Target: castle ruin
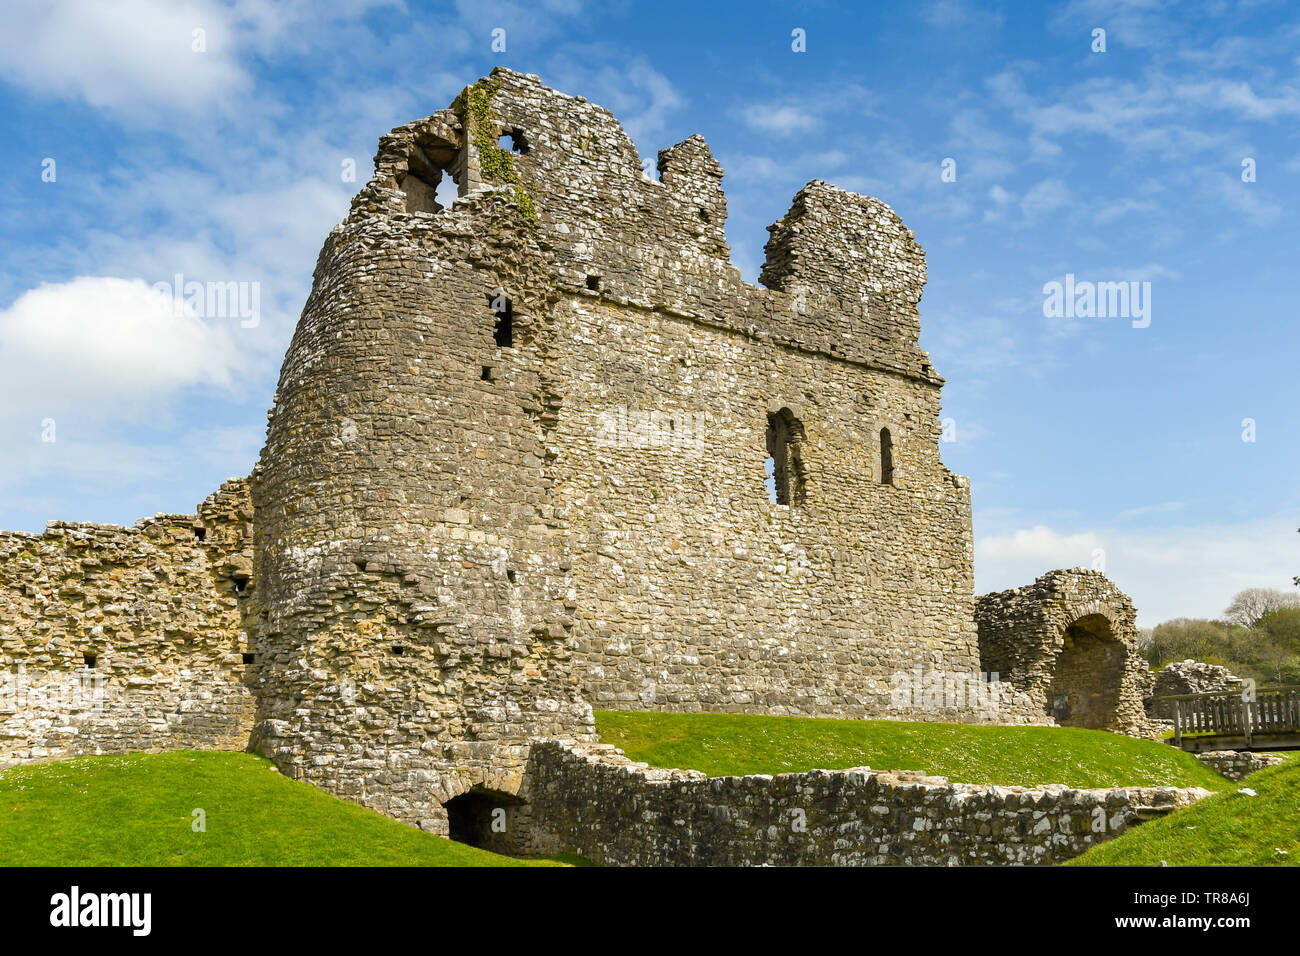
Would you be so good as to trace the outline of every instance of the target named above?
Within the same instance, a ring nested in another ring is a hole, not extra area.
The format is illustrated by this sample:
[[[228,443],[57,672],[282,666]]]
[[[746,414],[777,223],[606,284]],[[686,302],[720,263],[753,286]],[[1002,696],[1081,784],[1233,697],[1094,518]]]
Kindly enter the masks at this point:
[[[917,342],[926,257],[912,232],[886,204],[815,180],[770,230],[759,286],[744,282],[728,256],[722,170],[699,135],[659,152],[656,180],[610,111],[544,87],[537,77],[499,69],[465,90],[452,106],[382,137],[373,175],[321,249],[311,292],[284,361],[261,457],[250,479],[231,480],[192,516],[161,515],[129,529],[53,523],[44,535],[0,534],[0,664],[53,687],[64,678],[115,683],[94,716],[0,709],[0,763],[108,750],[252,745],[288,773],[398,818],[446,834],[449,802],[469,793],[518,794],[536,741],[594,741],[593,708],[1050,724],[1066,710],[1085,726],[1141,732],[1131,603],[1101,576],[1079,571],[1039,584],[1044,593],[974,599],[970,485],[940,461],[940,377]],[[897,674],[1002,675],[994,716],[957,694],[898,705]]]

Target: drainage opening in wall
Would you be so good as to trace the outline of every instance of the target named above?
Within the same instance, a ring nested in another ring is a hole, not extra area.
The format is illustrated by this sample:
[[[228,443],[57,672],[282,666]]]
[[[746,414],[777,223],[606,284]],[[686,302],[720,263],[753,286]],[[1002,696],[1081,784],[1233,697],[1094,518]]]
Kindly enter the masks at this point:
[[[514,795],[480,786],[476,787],[446,802],[444,808],[448,815],[448,836],[453,840],[482,848],[504,848],[511,838],[510,827],[515,821],[514,809],[523,805],[523,801]]]

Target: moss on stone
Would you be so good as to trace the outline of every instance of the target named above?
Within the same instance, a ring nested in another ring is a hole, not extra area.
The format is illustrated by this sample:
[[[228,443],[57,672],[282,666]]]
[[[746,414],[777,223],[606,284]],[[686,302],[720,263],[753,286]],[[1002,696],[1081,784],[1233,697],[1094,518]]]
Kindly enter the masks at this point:
[[[513,155],[499,145],[494,136],[496,129],[491,117],[491,100],[499,88],[491,80],[482,79],[463,91],[458,102],[458,108],[478,155],[480,171],[485,181],[502,185],[512,185],[516,203],[522,215],[535,227],[538,219],[534,198],[528,188],[521,182],[514,164]]]

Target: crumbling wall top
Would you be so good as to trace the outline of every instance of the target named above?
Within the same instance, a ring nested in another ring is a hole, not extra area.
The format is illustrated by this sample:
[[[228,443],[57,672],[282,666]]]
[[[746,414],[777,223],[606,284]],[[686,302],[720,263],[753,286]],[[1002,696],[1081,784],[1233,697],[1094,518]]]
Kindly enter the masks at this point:
[[[924,252],[902,220],[884,203],[815,180],[800,190],[787,214],[772,227],[759,287],[745,282],[730,260],[726,236],[727,202],[722,186],[723,169],[698,133],[658,153],[659,180],[651,178],[634,144],[609,110],[545,87],[538,77],[500,68],[465,89],[449,109],[395,130],[381,140],[374,177],[357,196],[346,227],[365,232],[379,227],[390,240],[395,229],[450,238],[485,235],[481,221],[495,202],[515,208],[518,236],[549,259],[555,290],[680,315],[786,345],[870,365],[938,385],[942,383],[919,344],[919,303],[926,278]],[[456,181],[455,215],[447,216],[446,190],[437,188],[447,175]]]

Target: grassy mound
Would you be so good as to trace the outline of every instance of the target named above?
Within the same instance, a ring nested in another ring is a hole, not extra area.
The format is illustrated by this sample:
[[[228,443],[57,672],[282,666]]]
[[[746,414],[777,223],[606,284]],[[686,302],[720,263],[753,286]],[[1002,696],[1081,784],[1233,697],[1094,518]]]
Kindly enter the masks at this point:
[[[744,715],[617,712],[602,711],[595,714],[600,740],[620,746],[630,758],[658,767],[697,769],[712,776],[779,773],[867,766],[878,769],[907,769],[945,776],[954,782],[1029,786],[1056,783],[1083,788],[1162,785],[1222,789],[1232,785],[1190,755],[1158,742],[1139,740],[1105,732],[1070,728],[976,726],[934,723],[845,720]]]
[[[1092,849],[1071,861],[1070,865],[1192,866],[1197,865],[1300,865],[1300,761],[1292,759],[1285,764],[1260,771],[1194,805],[1163,818],[1148,822]],[[1255,797],[1242,793],[1240,789],[1255,790]]]
[[[11,768],[0,774],[0,866],[223,865],[299,866],[378,865],[452,866],[510,866],[527,864],[428,834],[278,774],[266,759],[245,753],[184,751],[162,754],[136,754],[90,757]],[[206,832],[195,832],[196,809],[204,812]]]

